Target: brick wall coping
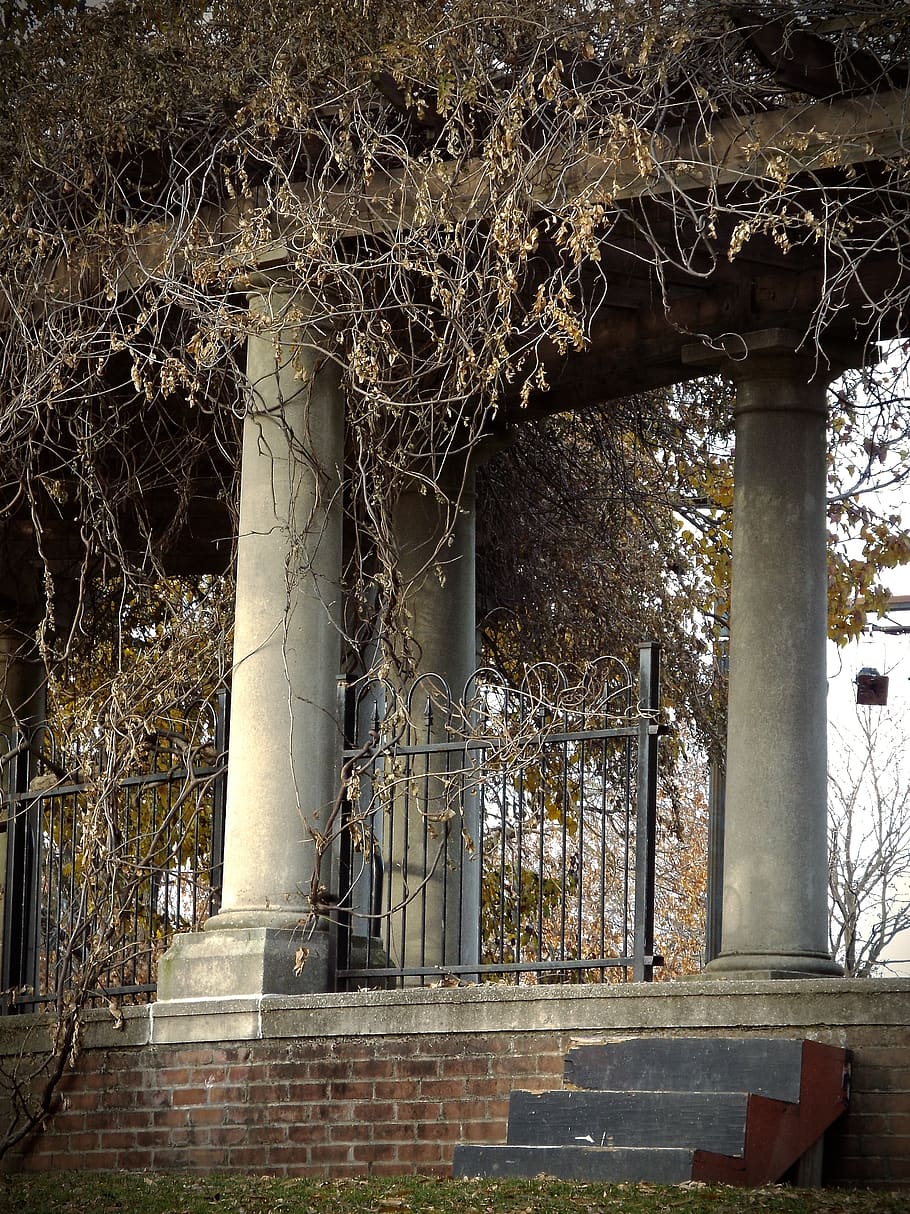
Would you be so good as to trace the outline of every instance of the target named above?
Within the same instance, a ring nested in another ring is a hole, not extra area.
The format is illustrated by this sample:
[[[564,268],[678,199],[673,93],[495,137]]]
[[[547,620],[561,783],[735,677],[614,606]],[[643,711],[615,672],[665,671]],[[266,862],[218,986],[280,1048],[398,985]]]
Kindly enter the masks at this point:
[[[910,979],[863,979],[824,979],[763,981],[699,980],[652,984],[527,987],[489,985],[455,988],[416,988],[403,990],[177,1001],[123,1009],[121,1028],[107,1011],[87,1012],[83,1045],[93,1048],[326,1037],[361,1037],[416,1034],[571,1031],[583,1034],[661,1030],[776,1028],[792,1027],[811,1032],[811,1026],[910,1025]],[[30,1015],[0,1020],[0,1056],[42,1049],[50,1018]]]

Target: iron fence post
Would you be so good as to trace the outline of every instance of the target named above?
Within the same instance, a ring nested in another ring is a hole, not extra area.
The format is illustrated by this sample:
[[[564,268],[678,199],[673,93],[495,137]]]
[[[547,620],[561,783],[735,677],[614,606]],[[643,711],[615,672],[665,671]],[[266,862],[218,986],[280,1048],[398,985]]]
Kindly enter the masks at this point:
[[[721,952],[725,815],[725,750],[711,757],[709,772],[707,880],[706,899],[705,965],[716,958]],[[728,652],[729,644],[728,620],[719,604],[714,644],[716,676],[726,677],[729,670]]]
[[[211,854],[211,875],[210,879],[211,895],[210,915],[215,915],[220,910],[223,875],[224,837],[225,827],[227,770],[225,761],[228,753],[229,737],[230,696],[226,689],[222,689],[216,695],[215,740],[216,764],[222,767],[213,784]]]
[[[18,834],[16,816],[17,802],[13,799],[19,785],[19,768],[21,733],[15,728],[9,738],[4,784],[0,792],[3,798],[2,811],[3,820],[0,828],[7,836],[3,895],[2,952],[0,956],[0,999],[3,1012],[9,1010],[10,998],[9,992],[18,984],[16,978],[24,935],[23,917],[25,912],[25,902],[18,877],[21,866],[18,862]]]
[[[635,903],[633,980],[649,982],[653,977],[655,873],[657,808],[658,718],[660,703],[660,648],[657,642],[648,642],[639,646],[640,655],[639,674],[639,711],[640,717],[638,755],[635,858]]]
[[[340,806],[337,824],[334,828],[338,840],[328,857],[329,865],[328,883],[331,897],[328,917],[327,986],[330,993],[339,990],[338,971],[346,969],[350,965],[351,920],[346,897],[351,875],[351,843],[348,826],[351,812],[346,795]],[[355,730],[355,698],[346,675],[340,674],[336,682],[336,718],[342,729],[340,779],[344,766],[344,750],[353,745]]]
[[[27,735],[16,729],[13,734],[6,814],[6,829],[8,834],[1,991],[7,992],[22,988],[37,988],[38,871],[36,801],[27,802],[15,798],[28,790],[31,773],[30,752]]]
[[[709,811],[707,869],[705,964],[718,956],[721,950],[724,840],[725,786],[725,771],[721,761],[716,759],[711,761],[708,803]]]

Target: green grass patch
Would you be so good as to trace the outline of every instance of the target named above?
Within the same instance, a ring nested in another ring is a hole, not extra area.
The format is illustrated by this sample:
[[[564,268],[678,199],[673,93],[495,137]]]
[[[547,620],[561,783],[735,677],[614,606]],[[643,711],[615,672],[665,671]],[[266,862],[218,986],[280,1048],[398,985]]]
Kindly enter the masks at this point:
[[[408,1214],[419,1211],[431,1214],[664,1214],[731,1214],[742,1210],[761,1214],[908,1214],[910,1193],[843,1189],[808,1190],[780,1187],[746,1190],[717,1186],[689,1185],[678,1186],[585,1184],[544,1179],[485,1181],[435,1180],[414,1177],[377,1180],[308,1181],[234,1174],[197,1176],[185,1173],[63,1173],[0,1176],[0,1211],[21,1214],[225,1214]]]

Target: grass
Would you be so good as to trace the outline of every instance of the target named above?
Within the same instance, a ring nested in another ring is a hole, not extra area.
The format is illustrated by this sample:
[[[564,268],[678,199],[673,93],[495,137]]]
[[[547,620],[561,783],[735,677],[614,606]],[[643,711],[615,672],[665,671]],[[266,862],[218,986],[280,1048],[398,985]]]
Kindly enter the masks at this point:
[[[232,1174],[199,1176],[185,1173],[62,1173],[27,1175],[0,1175],[0,1214],[224,1214],[410,1214],[417,1211],[438,1214],[664,1214],[733,1214],[742,1210],[755,1214],[908,1214],[910,1193],[844,1189],[804,1190],[781,1187],[747,1190],[701,1185],[670,1186],[581,1184],[546,1179],[465,1181],[404,1178],[373,1180],[308,1181]]]

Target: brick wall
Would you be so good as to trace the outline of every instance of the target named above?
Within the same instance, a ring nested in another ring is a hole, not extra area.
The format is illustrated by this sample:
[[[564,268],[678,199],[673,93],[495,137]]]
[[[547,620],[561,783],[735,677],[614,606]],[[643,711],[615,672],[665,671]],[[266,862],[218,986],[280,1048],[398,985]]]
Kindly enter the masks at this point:
[[[514,1085],[542,1090],[561,1085],[562,1058],[554,1037],[531,1034],[520,1037],[402,1037],[314,1039],[286,1042],[155,1047],[89,1052],[64,1086],[62,1106],[45,1132],[35,1139],[22,1164],[30,1169],[77,1167],[102,1169],[241,1168],[315,1177],[412,1172],[447,1175],[455,1142],[504,1140],[509,1091]]]
[[[826,1147],[826,1170],[832,1180],[861,1184],[910,1186],[910,1023],[902,1025],[857,1026],[845,1037],[853,1059],[852,1097],[848,1115],[831,1130]]]
[[[839,983],[776,984],[769,990],[732,991],[733,984],[685,984],[668,992],[587,988],[485,992],[481,990],[390,992],[263,1001],[255,1007],[181,1007],[173,1018],[162,1008],[129,1010],[123,1031],[98,1014],[87,1025],[86,1047],[61,1088],[59,1108],[47,1126],[10,1165],[27,1169],[245,1169],[308,1177],[406,1173],[448,1175],[456,1142],[504,1142],[509,1091],[515,1088],[542,1090],[561,1086],[563,1056],[574,1040],[620,1035],[704,1033],[807,1036],[849,1047],[854,1054],[854,1094],[850,1112],[830,1136],[825,1175],[831,1183],[910,1184],[910,983]],[[24,1018],[3,1024],[0,1045],[9,1071],[13,1047],[27,1027]],[[246,1039],[217,1039],[228,1032],[246,1031]],[[255,1034],[242,1017],[255,1017]]]

